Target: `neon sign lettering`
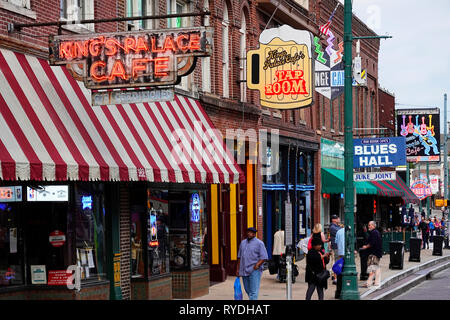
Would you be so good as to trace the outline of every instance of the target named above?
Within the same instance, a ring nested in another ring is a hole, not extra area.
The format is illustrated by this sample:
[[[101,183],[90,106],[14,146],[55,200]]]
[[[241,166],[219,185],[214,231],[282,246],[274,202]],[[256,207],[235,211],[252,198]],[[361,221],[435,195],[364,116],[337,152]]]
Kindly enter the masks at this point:
[[[127,54],[132,53],[163,53],[170,52],[173,54],[193,52],[200,49],[200,33],[192,33],[190,34],[180,34],[174,37],[168,34],[164,39],[162,48],[157,46],[158,37],[152,36],[146,38],[141,36],[139,37],[129,36],[120,40],[114,37],[107,37],[101,36],[91,39],[79,41],[64,41],[59,44],[59,59],[69,61],[73,60],[100,56],[104,54],[108,56],[113,56],[120,52]]]
[[[92,196],[82,196],[81,200],[82,204],[82,210],[89,209],[91,210],[92,209],[92,205],[93,199],[92,201]]]
[[[52,65],[64,65],[78,64],[77,68],[68,67],[68,70],[78,79],[83,78],[86,88],[95,89],[169,85],[178,84],[180,76],[184,76],[193,71],[192,65],[197,61],[191,57],[209,56],[212,48],[212,27],[195,27],[189,28],[166,30],[127,32],[112,34],[61,35],[50,37],[49,60]],[[178,65],[184,66],[178,71]]]

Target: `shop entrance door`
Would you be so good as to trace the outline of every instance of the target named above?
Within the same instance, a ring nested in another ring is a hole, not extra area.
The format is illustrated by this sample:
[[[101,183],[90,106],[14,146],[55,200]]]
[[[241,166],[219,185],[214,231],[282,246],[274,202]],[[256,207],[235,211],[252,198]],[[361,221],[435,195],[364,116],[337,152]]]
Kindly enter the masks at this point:
[[[49,203],[44,202],[34,203],[27,202],[26,208],[23,212],[25,243],[25,255],[26,259],[28,284],[32,283],[31,269],[35,266],[45,266],[45,271],[54,270],[65,270],[68,264],[68,257],[64,257],[64,249],[68,245],[66,228],[67,224],[67,204]],[[49,240],[50,234],[57,230],[61,232],[66,236],[66,242],[62,245],[52,245]]]

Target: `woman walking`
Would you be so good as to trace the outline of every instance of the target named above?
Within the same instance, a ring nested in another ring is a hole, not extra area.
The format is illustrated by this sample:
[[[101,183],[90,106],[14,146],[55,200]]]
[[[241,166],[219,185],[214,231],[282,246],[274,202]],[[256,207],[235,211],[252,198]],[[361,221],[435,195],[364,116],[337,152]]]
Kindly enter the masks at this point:
[[[323,255],[325,252],[324,247],[324,243],[330,242],[330,240],[325,238],[325,236],[323,232],[322,231],[322,226],[320,223],[316,223],[318,224],[315,224],[312,232],[312,239],[316,239],[320,241],[321,245],[321,251]]]
[[[329,257],[330,253],[322,254],[321,249],[323,244],[322,240],[317,238],[312,238],[312,249],[308,251],[306,258],[306,269],[305,280],[308,284],[308,287],[306,295],[306,300],[311,300],[312,295],[316,289],[320,300],[324,300],[324,289],[327,289],[327,282],[328,277],[324,280],[320,280],[320,276],[323,271],[326,271],[326,265],[329,261]]]

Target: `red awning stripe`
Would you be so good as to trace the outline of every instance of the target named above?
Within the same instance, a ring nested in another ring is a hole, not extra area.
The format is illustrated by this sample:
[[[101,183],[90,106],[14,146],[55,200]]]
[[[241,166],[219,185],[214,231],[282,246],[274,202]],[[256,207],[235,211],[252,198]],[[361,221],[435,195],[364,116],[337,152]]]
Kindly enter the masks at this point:
[[[91,106],[90,91],[74,79],[65,67],[51,66],[44,60],[6,50],[0,49],[0,151],[0,179],[17,180],[122,180],[145,180],[157,182],[218,183],[238,183],[244,181],[244,174],[231,155],[198,101],[177,95],[173,101],[167,102],[96,106]]]
[[[49,94],[54,91],[56,93],[52,95],[52,103],[55,109],[66,111],[66,119],[60,119],[64,122],[60,124],[66,128],[71,127],[75,127],[76,130],[72,130],[69,134],[74,139],[75,143],[85,158],[87,163],[87,175],[80,175],[80,180],[91,180],[100,175],[100,180],[109,180],[109,168],[101,153],[97,147],[86,129],[83,125],[81,120],[66,92],[60,83],[67,83],[69,75],[68,76],[66,68],[61,68],[52,70],[48,63],[44,60],[39,60],[41,66],[51,85],[47,86]],[[59,79],[62,79],[61,82],[57,79],[57,74],[59,74]],[[78,170],[85,170],[83,168]]]
[[[402,178],[398,177],[397,178],[397,182],[402,190],[405,192],[405,196],[403,197],[405,201],[405,202],[414,203],[419,203],[420,200],[419,199],[405,183]]]
[[[219,168],[217,162],[214,161],[213,156],[209,149],[210,148],[205,148],[204,140],[206,135],[204,130],[201,131],[202,137],[199,134],[200,129],[198,124],[195,115],[190,115],[192,116],[187,115],[187,108],[181,108],[182,115],[188,123],[190,127],[194,128],[194,134],[192,144],[198,143],[199,147],[201,143],[201,147],[197,148],[194,148],[195,157],[194,159],[198,161],[202,159],[202,155],[204,156],[207,155],[205,160],[209,160],[214,166],[215,172],[219,173],[216,178],[220,181],[225,181],[224,176],[220,174],[224,168]],[[214,179],[212,172],[206,176],[206,180],[212,182]],[[176,96],[175,100],[178,105],[182,105],[182,102]],[[196,119],[196,123],[193,123],[192,118]],[[186,98],[182,98],[186,103]],[[190,104],[188,108],[193,108]],[[202,163],[203,167],[207,163]],[[200,154],[201,150],[204,154]],[[183,117],[179,117],[180,120]]]
[[[406,185],[399,176],[396,180],[388,181],[372,181],[371,183],[377,187],[378,191],[378,195],[388,197],[402,197],[406,202],[413,203],[418,203],[419,200]]]

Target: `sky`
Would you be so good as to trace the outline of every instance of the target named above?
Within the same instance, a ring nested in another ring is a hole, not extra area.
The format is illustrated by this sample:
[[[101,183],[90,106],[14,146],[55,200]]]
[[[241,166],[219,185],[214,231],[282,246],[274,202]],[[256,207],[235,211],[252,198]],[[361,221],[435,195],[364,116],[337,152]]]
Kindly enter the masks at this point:
[[[450,0],[435,0],[431,1],[419,0],[353,0],[353,12],[375,32],[379,35],[391,35],[392,39],[381,40],[379,59],[379,85],[395,95],[396,103],[402,104],[395,108],[422,107],[441,107],[441,124],[443,124],[444,93],[450,94],[450,20],[448,16],[450,12]],[[450,121],[450,112],[448,112],[446,120]],[[447,108],[450,110],[450,103]]]

